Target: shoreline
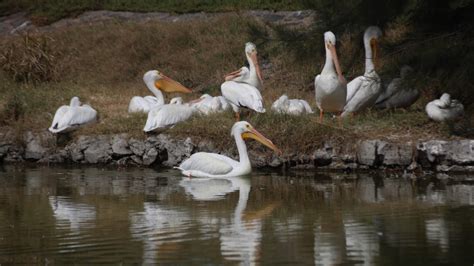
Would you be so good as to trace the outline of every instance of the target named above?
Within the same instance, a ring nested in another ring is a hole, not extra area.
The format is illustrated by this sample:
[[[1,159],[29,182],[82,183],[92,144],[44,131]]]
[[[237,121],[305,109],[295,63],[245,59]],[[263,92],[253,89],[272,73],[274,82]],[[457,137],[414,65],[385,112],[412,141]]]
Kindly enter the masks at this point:
[[[34,132],[28,131],[19,136],[12,129],[0,132],[0,164],[20,163],[49,164],[107,165],[116,166],[132,166],[147,167],[160,166],[171,167],[175,166],[195,152],[213,152],[223,154],[238,160],[235,146],[224,151],[217,148],[209,141],[193,142],[192,138],[178,139],[165,134],[149,136],[145,139],[137,139],[124,134],[102,135],[81,135],[73,139],[63,139],[48,132]],[[314,145],[313,151],[305,154],[288,153],[278,156],[269,151],[250,148],[249,153],[253,168],[267,168],[291,170],[319,170],[342,171],[375,170],[395,170],[414,173],[427,171],[438,172],[474,172],[474,140],[467,139],[459,140],[441,140],[413,141],[403,144],[399,144],[383,140],[373,139],[354,142],[346,141],[342,144],[336,144],[330,141]]]

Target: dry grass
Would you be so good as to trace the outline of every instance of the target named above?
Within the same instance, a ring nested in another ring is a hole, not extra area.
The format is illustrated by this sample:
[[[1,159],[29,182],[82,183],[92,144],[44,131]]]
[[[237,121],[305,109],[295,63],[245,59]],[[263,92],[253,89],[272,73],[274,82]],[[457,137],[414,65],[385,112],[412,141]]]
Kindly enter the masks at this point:
[[[54,67],[59,72],[56,82],[32,83],[17,83],[0,73],[0,124],[23,129],[44,130],[49,127],[55,111],[58,107],[69,102],[71,96],[79,96],[83,102],[91,104],[100,114],[99,123],[80,130],[75,134],[97,134],[128,133],[135,136],[144,136],[142,130],[146,119],[146,115],[131,115],[127,113],[128,104],[133,95],[150,95],[142,80],[143,73],[150,69],[157,69],[196,91],[193,95],[186,95],[185,99],[197,98],[201,92],[218,94],[223,75],[243,65],[245,59],[243,49],[244,42],[253,40],[251,32],[253,27],[265,27],[257,22],[244,20],[237,15],[205,21],[181,22],[176,23],[152,22],[142,24],[110,22],[91,26],[79,26],[41,35],[57,54]],[[327,115],[324,124],[319,124],[317,114],[300,117],[271,114],[249,114],[242,116],[287,152],[311,150],[328,140],[346,142],[352,142],[359,138],[387,138],[402,142],[420,138],[449,138],[444,126],[428,122],[422,107],[430,97],[426,92],[416,105],[407,111],[371,111],[344,122],[344,128],[339,128],[336,120]],[[259,55],[263,63],[271,63],[271,67],[263,70],[265,87],[262,93],[268,111],[272,102],[285,92],[290,96],[307,99],[315,110],[313,84],[315,74],[319,72],[324,61],[322,52],[316,55],[317,59],[311,62],[295,60],[291,52],[275,43],[259,44]],[[203,117],[198,116],[168,131],[172,135],[212,140],[217,146],[224,147],[233,145],[229,130],[234,121],[232,114],[226,113]],[[360,73],[362,69],[360,50],[353,48],[359,45],[360,40],[349,33],[341,37],[341,62],[355,61],[352,74]],[[20,39],[4,38],[0,43],[0,48],[6,47]],[[176,95],[167,95],[168,99]],[[424,86],[432,86],[433,82]]]

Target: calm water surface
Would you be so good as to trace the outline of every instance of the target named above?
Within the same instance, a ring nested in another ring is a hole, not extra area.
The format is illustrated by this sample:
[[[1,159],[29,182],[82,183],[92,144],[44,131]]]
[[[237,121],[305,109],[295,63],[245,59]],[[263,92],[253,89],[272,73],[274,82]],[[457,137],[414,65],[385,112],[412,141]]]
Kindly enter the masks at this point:
[[[324,265],[345,264],[422,265],[445,264],[473,265],[474,261],[474,184],[427,178],[417,181],[401,178],[384,178],[367,174],[330,176],[312,173],[282,175],[257,172],[246,178],[218,179],[190,179],[180,177],[175,170],[160,171],[149,169],[108,170],[93,168],[70,169],[62,168],[30,168],[9,167],[0,169],[0,264],[20,263],[31,264],[70,264],[123,263],[150,264],[154,263],[187,264],[313,264]]]

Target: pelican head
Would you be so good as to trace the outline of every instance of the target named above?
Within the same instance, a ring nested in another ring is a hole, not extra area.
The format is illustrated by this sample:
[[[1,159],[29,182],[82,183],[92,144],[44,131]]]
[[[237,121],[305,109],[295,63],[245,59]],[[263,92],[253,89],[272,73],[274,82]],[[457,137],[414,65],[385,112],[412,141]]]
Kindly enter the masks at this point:
[[[164,74],[157,70],[150,70],[145,73],[143,77],[144,82],[148,85],[149,84],[154,84],[151,86],[158,90],[169,93],[172,92],[191,93],[192,91],[184,86],[178,82],[164,75]]]
[[[170,104],[182,105],[183,104],[183,100],[182,97],[175,97],[170,100]]]
[[[337,74],[341,81],[342,79],[343,81],[342,71],[339,63],[337,54],[336,49],[336,39],[335,34],[330,31],[324,32],[324,36],[325,48],[330,51],[331,55],[332,55],[332,59],[336,69]]]
[[[450,94],[446,93],[443,93],[441,97],[440,96],[440,100],[444,106],[448,106],[451,102],[451,98]]]
[[[72,98],[71,97],[70,103],[70,107],[79,107],[81,103],[78,97],[76,96]]]
[[[258,63],[257,54],[257,49],[255,44],[251,42],[247,42],[245,46],[245,52],[248,59],[250,59],[249,62],[250,63],[254,65],[256,69],[257,75],[261,83],[263,84],[263,80]]]
[[[233,136],[240,135],[244,140],[249,138],[254,139],[271,149],[278,153],[282,153],[281,152],[270,140],[265,137],[255,129],[253,127],[251,124],[245,121],[239,121],[234,124],[231,131],[231,136]]]
[[[365,30],[364,35],[364,43],[366,47],[369,45],[372,52],[372,58],[375,59],[377,58],[377,45],[378,39],[382,36],[382,32],[380,28],[376,26],[370,26]]]

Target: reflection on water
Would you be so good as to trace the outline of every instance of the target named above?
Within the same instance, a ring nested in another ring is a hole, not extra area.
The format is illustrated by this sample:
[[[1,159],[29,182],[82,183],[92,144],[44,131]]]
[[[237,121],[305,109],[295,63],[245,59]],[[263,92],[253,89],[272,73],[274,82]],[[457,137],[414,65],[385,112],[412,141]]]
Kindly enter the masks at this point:
[[[474,257],[474,184],[440,180],[429,177],[416,181],[399,178],[383,178],[366,174],[329,176],[309,173],[304,176],[255,173],[250,177],[215,179],[190,179],[180,177],[175,170],[158,171],[151,169],[109,170],[93,168],[76,169],[54,168],[39,168],[27,169],[10,167],[0,172],[0,264],[8,263],[43,264],[55,263],[62,264],[130,263],[145,264],[163,263],[226,264],[315,264],[319,265],[352,264],[366,265],[381,264],[459,264],[472,265]]]

